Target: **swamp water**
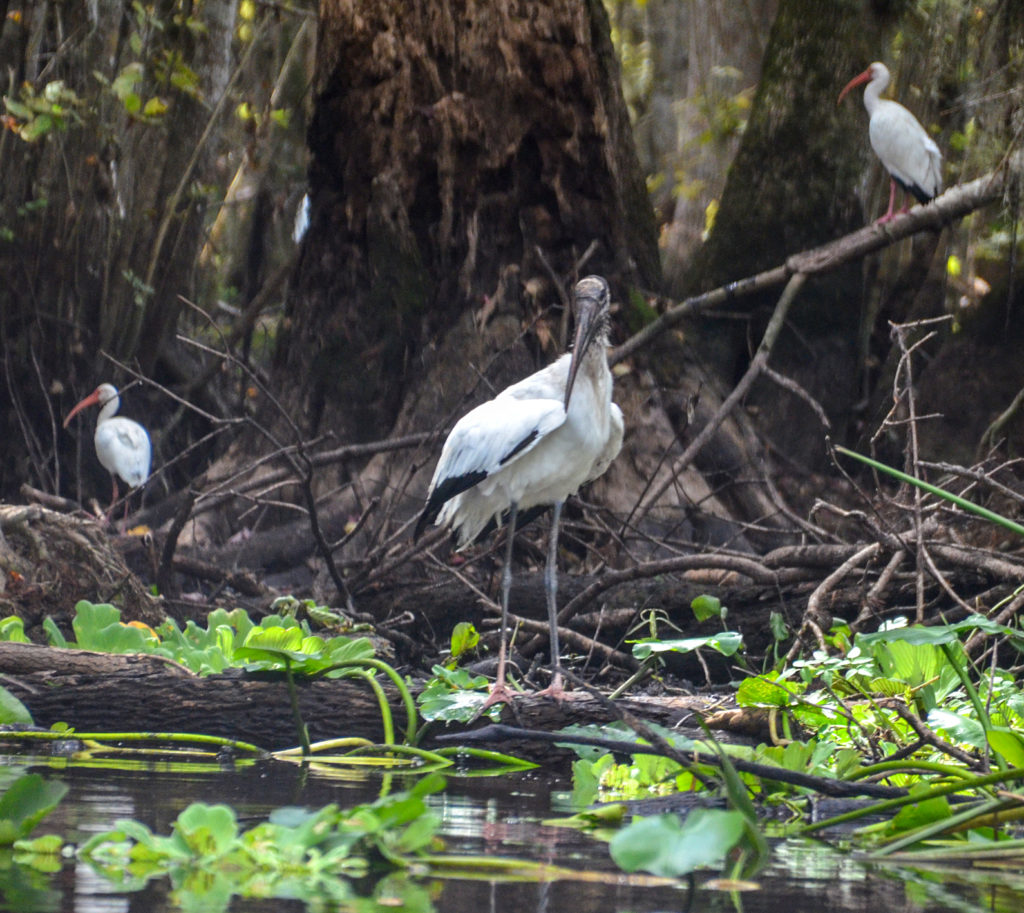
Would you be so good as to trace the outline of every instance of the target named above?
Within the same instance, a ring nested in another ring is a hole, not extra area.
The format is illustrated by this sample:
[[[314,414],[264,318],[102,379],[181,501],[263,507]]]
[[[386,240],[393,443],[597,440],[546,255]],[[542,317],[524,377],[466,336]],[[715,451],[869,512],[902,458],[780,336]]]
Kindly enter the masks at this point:
[[[698,872],[693,892],[687,882],[652,884],[645,876],[626,876],[611,863],[605,843],[572,829],[542,824],[543,820],[571,815],[566,799],[567,783],[533,771],[497,777],[447,777],[447,789],[429,797],[429,805],[442,819],[441,832],[448,854],[511,856],[580,871],[579,878],[549,880],[407,879],[404,891],[380,893],[380,885],[367,879],[356,884],[356,899],[340,904],[176,893],[166,878],[150,880],[141,890],[122,892],[82,860],[66,857],[58,871],[48,873],[14,862],[9,852],[0,855],[0,910],[21,913],[118,913],[190,910],[204,913],[327,910],[381,913],[387,908],[428,913],[644,913],[659,911],[735,911],[745,913],[884,913],[964,913],[968,911],[1024,911],[1024,874],[913,870],[870,866],[823,842],[804,840],[775,841],[770,864],[758,877],[759,889],[733,893],[708,887],[717,873]],[[385,782],[378,773],[346,780],[310,773],[278,761],[205,773],[160,770],[159,765],[129,770],[31,764],[22,757],[0,757],[6,781],[29,770],[66,783],[70,791],[33,834],[58,833],[76,844],[112,827],[118,818],[135,818],[159,834],[169,834],[176,816],[191,802],[224,803],[234,807],[243,828],[252,826],[277,807],[295,805],[317,808],[332,802],[345,808],[377,799]],[[406,788],[400,776],[389,780],[392,791]]]

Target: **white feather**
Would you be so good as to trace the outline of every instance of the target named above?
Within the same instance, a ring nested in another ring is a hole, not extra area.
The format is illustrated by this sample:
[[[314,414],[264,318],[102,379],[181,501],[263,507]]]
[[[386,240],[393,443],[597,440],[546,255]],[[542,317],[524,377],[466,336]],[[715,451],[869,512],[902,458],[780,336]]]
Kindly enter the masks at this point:
[[[942,187],[941,167],[942,157],[939,148],[911,112],[895,101],[879,98],[890,81],[889,71],[883,64],[875,62],[869,69],[872,75],[864,93],[864,105],[869,114],[869,139],[873,149],[887,171],[907,188],[917,187],[929,200],[938,195]]]

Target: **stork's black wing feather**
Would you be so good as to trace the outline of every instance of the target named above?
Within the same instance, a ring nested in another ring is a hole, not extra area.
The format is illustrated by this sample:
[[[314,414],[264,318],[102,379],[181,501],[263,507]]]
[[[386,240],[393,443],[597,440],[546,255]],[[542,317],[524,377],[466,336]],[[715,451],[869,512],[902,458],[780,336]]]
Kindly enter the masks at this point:
[[[477,470],[457,476],[444,479],[431,493],[426,505],[417,522],[414,532],[414,541],[418,539],[426,527],[434,522],[446,502],[457,495],[471,488],[487,477],[488,473],[482,470]]]

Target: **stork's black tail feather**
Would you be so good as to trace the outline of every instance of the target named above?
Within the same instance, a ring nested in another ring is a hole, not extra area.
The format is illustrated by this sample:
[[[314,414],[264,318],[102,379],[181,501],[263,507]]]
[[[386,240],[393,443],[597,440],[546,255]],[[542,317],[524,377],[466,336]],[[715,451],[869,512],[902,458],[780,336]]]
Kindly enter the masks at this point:
[[[426,527],[435,521],[445,503],[457,495],[471,488],[487,477],[487,472],[479,470],[459,476],[443,479],[431,492],[426,505],[417,522],[414,532],[414,541],[418,540]]]

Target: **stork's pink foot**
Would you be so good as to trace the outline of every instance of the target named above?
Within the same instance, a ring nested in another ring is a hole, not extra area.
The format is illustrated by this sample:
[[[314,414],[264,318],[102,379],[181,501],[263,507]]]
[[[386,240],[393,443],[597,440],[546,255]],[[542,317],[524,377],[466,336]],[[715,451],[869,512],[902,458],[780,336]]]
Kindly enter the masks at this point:
[[[545,696],[557,700],[567,700],[570,693],[564,687],[561,675],[555,675],[548,687],[540,691],[536,692],[537,696]]]
[[[505,703],[511,705],[515,696],[515,692],[508,688],[504,682],[499,683],[497,681],[492,687],[488,696],[480,710],[481,713],[485,711],[492,706],[499,703]]]

